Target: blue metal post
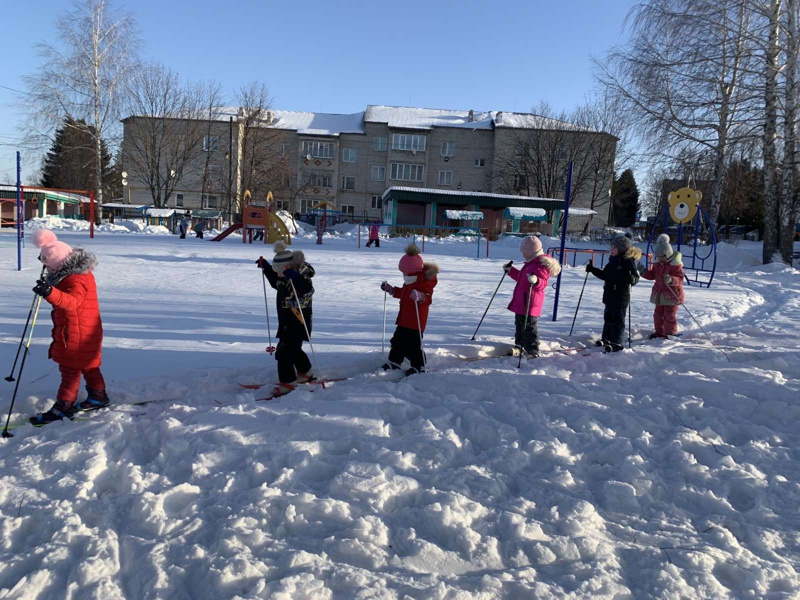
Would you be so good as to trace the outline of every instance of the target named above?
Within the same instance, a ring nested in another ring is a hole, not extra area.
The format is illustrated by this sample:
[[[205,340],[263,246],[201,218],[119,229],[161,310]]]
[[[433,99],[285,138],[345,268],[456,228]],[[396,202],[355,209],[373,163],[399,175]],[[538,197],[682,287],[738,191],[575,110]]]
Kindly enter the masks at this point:
[[[565,262],[564,258],[567,227],[570,203],[571,203],[571,182],[574,163],[570,161],[568,169],[565,196],[565,208],[563,218],[563,224],[561,238],[561,248],[560,261],[562,268]],[[561,280],[562,272],[559,272],[557,279],[555,292],[553,316],[552,320],[557,322],[557,315]]]
[[[17,172],[17,244],[18,266],[18,271],[22,271],[22,252],[23,230],[24,211],[23,207],[21,189],[21,155],[19,151],[16,152]]]

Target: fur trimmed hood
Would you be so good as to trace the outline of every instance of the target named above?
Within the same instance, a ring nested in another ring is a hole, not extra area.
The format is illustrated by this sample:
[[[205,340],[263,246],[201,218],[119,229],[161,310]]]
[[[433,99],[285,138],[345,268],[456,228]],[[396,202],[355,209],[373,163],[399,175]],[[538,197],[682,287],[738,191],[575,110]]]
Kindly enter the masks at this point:
[[[624,258],[629,258],[635,260],[633,261],[638,261],[642,255],[642,250],[637,247],[633,246],[627,250],[624,255]]]
[[[436,278],[440,271],[439,266],[434,263],[423,263],[423,272],[426,280],[432,280]]]
[[[550,273],[551,276],[557,276],[561,271],[561,266],[558,261],[548,255],[544,254],[537,258],[543,264],[544,264]]]
[[[48,272],[45,279],[47,283],[54,286],[70,275],[77,274],[84,274],[94,269],[98,263],[95,255],[81,248],[75,248],[67,257],[59,268],[52,272]]]
[[[675,251],[667,260],[668,263],[673,266],[683,266],[682,259],[682,255],[679,251]]]

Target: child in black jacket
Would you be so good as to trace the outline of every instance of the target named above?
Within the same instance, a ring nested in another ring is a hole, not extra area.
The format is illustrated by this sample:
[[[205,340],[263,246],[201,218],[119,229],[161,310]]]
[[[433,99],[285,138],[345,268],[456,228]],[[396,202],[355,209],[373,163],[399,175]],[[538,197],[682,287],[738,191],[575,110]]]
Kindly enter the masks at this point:
[[[296,382],[305,383],[313,379],[310,360],[302,348],[303,341],[308,341],[312,328],[312,298],[314,290],[311,280],[315,274],[313,267],[305,261],[303,251],[289,251],[283,242],[278,241],[274,246],[276,253],[271,266],[264,258],[259,258],[256,262],[263,271],[271,287],[277,291],[278,337],[279,341],[275,355],[278,365],[279,384],[273,391],[273,395],[278,396],[294,390]]]
[[[639,279],[636,263],[641,257],[641,250],[632,245],[630,238],[620,235],[611,240],[611,255],[608,262],[602,270],[595,267],[591,261],[586,267],[586,271],[605,281],[602,301],[605,305],[604,322],[602,337],[596,344],[604,346],[606,351],[619,351],[623,349],[623,336],[625,328],[625,317],[630,301],[630,288],[638,283]]]

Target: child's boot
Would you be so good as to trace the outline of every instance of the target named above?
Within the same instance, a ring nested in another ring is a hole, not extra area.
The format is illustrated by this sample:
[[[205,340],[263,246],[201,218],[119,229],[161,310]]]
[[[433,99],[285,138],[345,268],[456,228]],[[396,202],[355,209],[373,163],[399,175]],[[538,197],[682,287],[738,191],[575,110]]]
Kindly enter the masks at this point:
[[[83,411],[89,411],[96,410],[107,407],[110,403],[110,400],[105,391],[106,390],[93,390],[87,387],[88,396],[86,400],[78,404],[78,410]]]
[[[75,403],[67,403],[58,399],[53,406],[47,411],[43,413],[39,413],[28,420],[34,425],[42,425],[62,420],[66,418],[71,420],[78,411],[74,404]]]
[[[274,387],[272,395],[274,397],[279,397],[285,395],[289,393],[295,389],[295,385],[287,383],[280,383]]]
[[[316,379],[310,371],[307,373],[297,373],[297,384],[305,384],[310,383],[316,381]]]

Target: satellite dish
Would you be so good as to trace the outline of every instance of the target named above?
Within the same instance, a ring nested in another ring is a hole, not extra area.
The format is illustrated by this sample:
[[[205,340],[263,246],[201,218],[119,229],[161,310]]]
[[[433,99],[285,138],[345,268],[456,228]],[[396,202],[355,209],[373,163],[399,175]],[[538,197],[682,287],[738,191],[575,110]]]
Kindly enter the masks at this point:
[[[307,154],[306,156],[306,160],[311,161],[312,157],[311,154]]]
[[[121,176],[124,179],[128,178],[126,177],[128,176],[126,171],[122,171]]]
[[[128,183],[127,179],[123,178],[121,182],[123,186],[126,186]]]

